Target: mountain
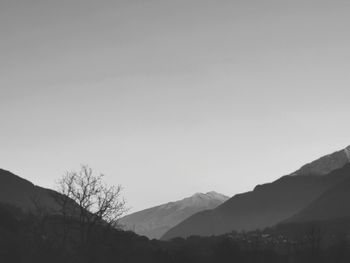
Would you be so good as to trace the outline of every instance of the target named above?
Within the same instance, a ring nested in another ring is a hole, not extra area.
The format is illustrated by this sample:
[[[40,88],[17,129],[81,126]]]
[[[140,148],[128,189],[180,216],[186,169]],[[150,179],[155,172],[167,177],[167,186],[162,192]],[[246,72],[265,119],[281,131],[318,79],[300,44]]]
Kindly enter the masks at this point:
[[[0,203],[9,204],[17,207],[25,211],[29,211],[35,209],[35,203],[40,202],[40,206],[43,206],[49,209],[57,209],[57,204],[53,196],[54,191],[37,186],[30,182],[8,171],[0,169]]]
[[[140,235],[144,235],[151,239],[158,239],[171,228],[190,216],[200,211],[214,208],[226,201],[229,197],[215,192],[209,192],[207,193],[197,193],[190,197],[175,202],[171,202],[134,213],[126,216],[121,219],[120,222],[127,230],[131,230]]]
[[[322,157],[314,161],[303,166],[298,170],[291,174],[292,175],[318,175],[320,176],[328,174],[333,171],[337,169],[341,168],[346,164],[350,162],[350,146],[349,146],[344,149],[333,153]]]
[[[348,164],[343,168],[337,171],[338,174],[343,173],[347,178],[325,192],[313,202],[308,206],[298,213],[285,221],[288,222],[297,222],[320,221],[325,221],[339,219],[350,219],[350,175],[350,164]]]
[[[256,186],[253,191],[236,195],[221,205],[212,210],[200,212],[190,217],[168,231],[162,238],[165,240],[177,237],[187,237],[193,235],[206,236],[223,234],[234,230],[238,231],[243,230],[247,231],[272,226],[293,216],[308,206],[325,192],[344,180],[350,176],[350,174],[339,172],[339,168],[349,163],[348,155],[350,147],[345,149],[323,157],[303,167],[291,174],[283,177],[271,183]],[[328,170],[329,174],[325,174]]]

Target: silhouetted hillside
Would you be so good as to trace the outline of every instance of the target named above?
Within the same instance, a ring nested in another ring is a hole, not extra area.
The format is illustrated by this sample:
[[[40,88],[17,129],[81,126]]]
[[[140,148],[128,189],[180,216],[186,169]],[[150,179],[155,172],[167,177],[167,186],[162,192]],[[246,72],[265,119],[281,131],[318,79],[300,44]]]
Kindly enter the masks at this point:
[[[350,165],[348,164],[343,168],[337,171],[338,174],[342,174],[347,177],[347,178],[328,190],[308,206],[285,222],[297,222],[314,221],[331,220],[345,218],[350,218]]]
[[[8,171],[0,169],[0,202],[10,204],[17,207],[27,211],[35,209],[35,203],[38,202],[49,210],[57,210],[58,207],[53,194],[55,193],[53,190],[47,189],[37,186],[30,182]]]

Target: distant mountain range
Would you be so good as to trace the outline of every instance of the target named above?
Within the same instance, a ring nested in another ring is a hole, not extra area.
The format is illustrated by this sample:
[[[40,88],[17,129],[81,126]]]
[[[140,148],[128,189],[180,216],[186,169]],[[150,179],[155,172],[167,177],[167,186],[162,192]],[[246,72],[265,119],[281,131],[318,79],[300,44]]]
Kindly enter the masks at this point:
[[[350,146],[342,150],[323,157],[302,167],[298,170],[290,175],[282,177],[274,182],[262,185],[258,185],[253,191],[236,195],[221,205],[212,210],[197,213],[185,220],[168,231],[162,238],[165,240],[177,237],[187,237],[193,235],[207,236],[212,235],[218,235],[233,231],[260,229],[271,226],[295,217],[295,220],[320,219],[330,217],[327,213],[326,207],[330,207],[331,211],[335,210],[332,217],[342,216],[347,214],[344,210],[349,211],[349,201],[345,197],[349,195],[349,190],[346,186],[350,176],[349,158]]]
[[[170,229],[190,216],[198,212],[214,208],[226,201],[229,197],[212,191],[207,193],[197,193],[187,198],[178,201],[172,202],[157,206],[128,215],[122,218],[120,222],[126,230],[131,230],[140,235],[144,235],[151,239],[158,239]]]
[[[223,234],[233,231],[247,231],[291,223],[301,223],[313,221],[328,221],[342,219],[350,220],[350,146],[344,149],[322,157],[301,167],[300,169],[273,182],[256,186],[253,191],[235,195],[231,198],[215,192],[210,192],[205,194],[199,193],[179,201],[169,203],[154,207],[125,216],[120,222],[129,230],[148,237],[166,240],[176,237],[187,237],[193,235],[206,236]],[[54,198],[58,193],[52,190],[40,187],[5,170],[0,169],[0,203],[7,204],[18,207],[25,211],[35,211],[35,200],[40,202],[40,205],[54,211],[59,208]]]

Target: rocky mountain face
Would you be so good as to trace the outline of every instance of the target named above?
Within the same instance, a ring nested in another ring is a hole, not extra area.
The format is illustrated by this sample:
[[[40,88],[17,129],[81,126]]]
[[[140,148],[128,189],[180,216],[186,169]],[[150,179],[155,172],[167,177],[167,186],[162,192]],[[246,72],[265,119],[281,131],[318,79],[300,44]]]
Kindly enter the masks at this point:
[[[314,161],[303,166],[298,170],[291,174],[294,175],[318,175],[320,176],[328,174],[333,171],[337,169],[341,168],[346,164],[350,162],[350,146],[346,147],[346,148],[328,155],[322,157]]]
[[[253,191],[236,195],[221,205],[212,210],[200,212],[188,218],[165,233],[162,239],[166,240],[176,237],[187,237],[193,235],[206,236],[223,234],[234,230],[238,231],[243,230],[247,231],[256,229],[260,229],[277,224],[293,216],[310,205],[325,192],[343,182],[346,178],[350,177],[350,173],[337,171],[349,163],[348,155],[350,147],[345,149],[323,157],[303,167],[290,175],[282,177],[274,182],[262,185],[258,185]]]
[[[120,222],[126,230],[131,230],[140,235],[144,235],[151,239],[157,239],[170,229],[190,216],[198,212],[205,210],[212,209],[225,202],[228,198],[227,196],[214,192],[205,193],[197,193],[192,196],[175,202],[171,202],[134,213],[126,216],[121,219]]]

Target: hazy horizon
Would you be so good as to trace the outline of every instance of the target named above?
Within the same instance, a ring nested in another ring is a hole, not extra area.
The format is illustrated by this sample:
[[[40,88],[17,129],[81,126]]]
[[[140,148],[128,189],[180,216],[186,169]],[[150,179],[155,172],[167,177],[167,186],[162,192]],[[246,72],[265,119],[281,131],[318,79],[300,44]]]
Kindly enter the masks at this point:
[[[233,1],[185,0],[115,1],[68,0],[58,1],[30,0],[5,0],[0,3],[1,60],[0,65],[0,113],[1,133],[0,168],[9,170],[39,185],[52,188],[55,181],[66,171],[79,169],[80,164],[89,164],[95,171],[105,173],[108,184],[122,184],[128,204],[135,211],[186,197],[198,192],[215,191],[229,196],[252,189],[255,185],[271,181],[294,171],[304,164],[327,154],[344,148],[350,144],[348,119],[350,90],[350,36],[348,26],[350,22],[350,4],[346,1]]]

